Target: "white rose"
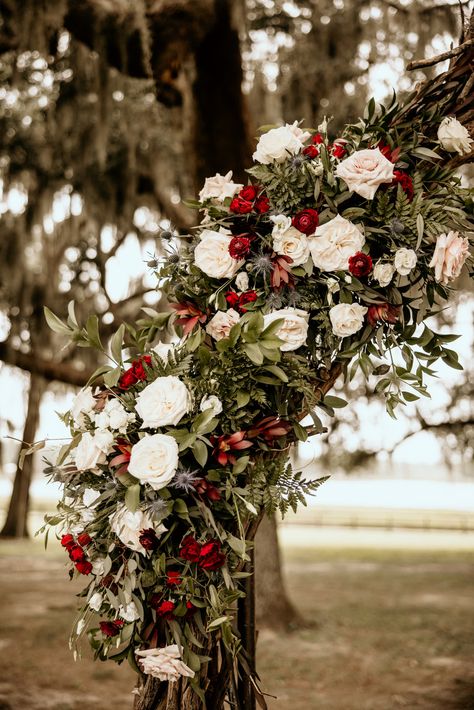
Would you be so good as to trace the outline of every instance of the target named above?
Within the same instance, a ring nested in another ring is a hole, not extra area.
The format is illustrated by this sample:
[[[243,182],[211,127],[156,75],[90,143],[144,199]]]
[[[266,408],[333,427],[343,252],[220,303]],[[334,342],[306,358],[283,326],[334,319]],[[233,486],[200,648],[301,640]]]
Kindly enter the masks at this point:
[[[357,151],[339,163],[336,168],[335,174],[345,182],[351,191],[355,192],[366,199],[373,199],[378,187],[383,183],[391,183],[394,176],[394,165],[381,152],[378,148]]]
[[[442,147],[449,152],[457,152],[461,155],[470,153],[474,142],[470,136],[469,131],[454,117],[447,117],[443,119],[438,128],[438,139]]]
[[[229,252],[229,247],[232,237],[230,234],[204,229],[200,236],[200,241],[195,248],[194,257],[194,264],[209,277],[218,279],[227,278],[232,278],[243,265],[244,260],[237,260],[232,257]]]
[[[284,126],[270,130],[261,136],[258,142],[256,150],[253,155],[253,159],[258,162],[264,164],[269,164],[273,162],[281,163],[289,157],[300,152],[304,146],[304,142],[310,137],[310,133],[301,131],[296,120],[292,125],[288,124]]]
[[[144,553],[145,550],[138,540],[142,530],[153,529],[158,536],[167,529],[161,524],[157,529],[153,524],[151,518],[144,512],[140,510],[132,513],[124,504],[112,514],[109,519],[111,529],[124,544],[130,549]]]
[[[73,419],[74,424],[76,428],[81,429],[85,424],[85,415],[90,416],[94,409],[97,403],[93,395],[91,387],[87,387],[79,392],[74,399],[70,412]]]
[[[141,428],[155,428],[170,425],[176,425],[191,408],[191,395],[184,383],[176,376],[157,377],[158,378],[147,386],[139,394],[136,401],[136,411],[143,421]]]
[[[139,658],[138,662],[143,673],[154,677],[163,682],[177,682],[182,676],[193,678],[195,674],[181,659],[181,651],[178,645],[174,644],[169,646],[136,651],[135,653]]]
[[[239,322],[240,318],[239,314],[234,309],[230,309],[225,312],[219,310],[209,322],[206,327],[206,332],[213,338],[218,341],[229,336],[232,326]]]
[[[173,478],[178,466],[178,446],[176,441],[172,436],[161,434],[153,435],[146,435],[136,444],[132,447],[130,460],[128,468],[130,474],[137,478],[143,484],[148,483],[155,491],[165,487]]]
[[[248,290],[249,286],[249,281],[248,274],[244,271],[238,273],[235,279],[235,283],[236,287],[239,291],[244,292]]]
[[[352,335],[362,328],[364,321],[364,317],[367,312],[367,307],[354,303],[352,304],[339,304],[330,308],[329,315],[334,334],[342,338]]]
[[[88,606],[94,611],[98,613],[100,609],[103,601],[103,598],[101,594],[97,592],[95,592],[91,597],[88,603]]]
[[[446,284],[460,275],[463,265],[469,253],[469,243],[467,238],[460,237],[458,232],[451,232],[447,234],[440,234],[437,238],[435,249],[432,259],[429,266],[435,269],[435,277],[436,281]]]
[[[385,287],[388,286],[392,279],[395,272],[395,268],[392,264],[379,262],[375,265],[373,273],[374,278],[378,281],[381,287]]]
[[[106,456],[112,448],[114,442],[114,438],[111,432],[107,431],[98,431],[93,435],[89,432],[84,433],[75,451],[75,464],[78,471],[90,470],[95,473],[95,470],[99,464],[103,464],[106,460]]]
[[[130,601],[128,604],[119,606],[118,615],[123,619],[128,622],[132,622],[137,620],[141,617],[134,602]]]
[[[399,274],[404,276],[408,274],[412,271],[415,266],[417,262],[417,256],[415,251],[411,249],[405,248],[401,248],[396,251],[394,258],[394,265],[396,270]]]
[[[165,343],[159,342],[152,350],[166,363],[168,362],[169,356],[175,349],[175,345],[171,343]]]
[[[233,198],[237,192],[239,192],[243,185],[232,182],[232,171],[230,171],[224,176],[222,176],[218,173],[212,177],[206,178],[204,185],[199,194],[199,198],[201,202],[210,199],[222,202],[227,198]]]
[[[211,409],[214,417],[222,412],[223,408],[221,400],[217,396],[213,395],[208,395],[203,397],[200,403],[200,411],[203,412],[209,409]]]
[[[293,308],[287,308],[274,311],[270,314],[264,315],[264,329],[276,320],[283,319],[283,322],[276,334],[283,342],[280,347],[281,351],[292,351],[297,349],[306,343],[309,319],[309,314],[304,310]]]
[[[314,265],[323,271],[347,270],[349,266],[349,258],[362,249],[366,239],[356,225],[341,216],[337,216],[325,224],[318,227],[314,237],[309,238],[309,245]]]
[[[282,214],[278,214],[280,215],[271,216],[269,220],[273,222],[274,226],[272,230],[272,234],[274,237],[280,234],[285,232],[292,226],[292,222],[291,218]]]
[[[294,227],[290,226],[286,231],[277,233],[273,238],[273,249],[277,254],[290,257],[293,261],[291,265],[296,266],[306,263],[310,255],[310,250],[308,240],[306,236]]]

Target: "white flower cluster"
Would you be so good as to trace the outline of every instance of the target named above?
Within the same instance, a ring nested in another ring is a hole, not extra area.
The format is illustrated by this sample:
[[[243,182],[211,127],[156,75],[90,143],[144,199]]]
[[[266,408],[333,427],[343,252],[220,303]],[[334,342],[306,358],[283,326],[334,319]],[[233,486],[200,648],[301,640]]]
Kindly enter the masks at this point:
[[[195,674],[181,659],[182,648],[181,650],[176,643],[162,648],[156,648],[136,651],[136,654],[139,658],[139,664],[144,674],[153,676],[161,681],[172,682],[177,682],[182,676],[192,678]]]

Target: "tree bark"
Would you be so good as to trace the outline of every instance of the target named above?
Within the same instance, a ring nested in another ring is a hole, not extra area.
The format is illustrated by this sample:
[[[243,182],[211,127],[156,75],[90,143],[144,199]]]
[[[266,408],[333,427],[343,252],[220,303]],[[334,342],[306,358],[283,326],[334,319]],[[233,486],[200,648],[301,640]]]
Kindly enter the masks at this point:
[[[0,535],[2,537],[8,537],[23,538],[28,537],[27,519],[29,506],[29,490],[33,472],[34,456],[26,456],[21,468],[19,459],[13,486],[13,490],[5,523]],[[30,444],[34,441],[39,419],[41,399],[46,388],[46,384],[42,377],[32,373],[30,380],[30,387],[28,397],[28,405],[23,434],[23,442]]]

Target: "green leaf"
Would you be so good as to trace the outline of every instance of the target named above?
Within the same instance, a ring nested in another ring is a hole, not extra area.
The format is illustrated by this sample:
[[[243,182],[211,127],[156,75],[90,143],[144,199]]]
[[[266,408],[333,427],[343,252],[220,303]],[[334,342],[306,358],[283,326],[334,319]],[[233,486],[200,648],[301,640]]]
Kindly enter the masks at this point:
[[[237,461],[233,466],[233,467],[232,471],[234,475],[237,475],[241,473],[246,469],[248,465],[250,460],[250,456],[241,456]]]
[[[269,365],[265,367],[265,370],[270,372],[280,379],[283,383],[288,383],[289,379],[285,372],[278,366],[276,365]]]
[[[70,335],[72,331],[69,327],[65,324],[48,308],[44,306],[44,313],[46,321],[50,329],[57,333],[65,335]]]
[[[137,510],[139,505],[140,499],[140,493],[141,483],[135,483],[127,488],[125,495],[125,504],[128,509],[133,513]]]
[[[264,359],[263,354],[257,344],[249,343],[244,343],[242,347],[244,351],[247,356],[253,363],[257,365],[261,365]]]
[[[204,468],[206,464],[208,457],[208,450],[206,444],[200,440],[196,440],[192,447],[193,454],[196,460],[201,467]]]
[[[92,346],[100,350],[104,350],[100,339],[99,330],[99,325],[98,316],[92,314],[88,318],[86,324],[86,329],[89,341]]]
[[[119,366],[109,371],[103,376],[104,383],[107,387],[112,388],[116,386],[120,378],[122,371],[121,367]]]
[[[323,404],[332,408],[342,408],[347,406],[347,401],[339,397],[331,395],[327,395],[323,400]]]
[[[229,621],[230,617],[226,615],[224,616],[219,617],[208,624],[207,628],[209,631],[217,628],[227,621]]]
[[[122,365],[123,361],[122,354],[122,350],[123,342],[125,331],[125,325],[121,324],[119,328],[114,335],[111,340],[111,353],[113,358],[117,364]]]

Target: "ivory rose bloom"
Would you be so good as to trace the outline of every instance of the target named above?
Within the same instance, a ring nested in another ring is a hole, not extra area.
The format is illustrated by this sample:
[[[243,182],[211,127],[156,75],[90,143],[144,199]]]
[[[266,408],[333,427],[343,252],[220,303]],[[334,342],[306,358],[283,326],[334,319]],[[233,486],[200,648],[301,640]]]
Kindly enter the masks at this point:
[[[191,408],[191,395],[184,383],[177,376],[167,376],[159,377],[139,393],[136,402],[136,411],[143,421],[141,428],[155,428],[170,425],[176,425]]]
[[[221,176],[218,172],[215,176],[206,178],[204,185],[199,194],[199,198],[201,202],[211,199],[218,202],[224,202],[226,198],[232,198],[239,192],[243,185],[232,182],[232,171],[229,171],[225,176]]]
[[[299,128],[297,120],[292,125],[288,124],[281,127],[272,129],[261,136],[258,142],[256,150],[253,155],[253,159],[262,164],[269,164],[273,162],[281,163],[291,156],[300,152],[304,146],[304,142],[310,137],[310,133]]]
[[[127,605],[120,605],[118,612],[119,616],[126,621],[130,623],[139,619],[140,615],[134,601],[130,601]]]
[[[88,606],[94,611],[98,613],[100,609],[103,601],[103,597],[100,593],[96,592],[91,596],[91,597],[88,603]]]
[[[307,262],[310,255],[310,250],[307,237],[301,232],[293,227],[290,225],[285,231],[273,230],[273,249],[277,254],[290,257],[293,261],[291,266],[296,266],[301,265]]]
[[[336,169],[335,174],[345,182],[350,190],[367,199],[373,199],[379,186],[384,183],[391,183],[394,176],[394,164],[384,156],[378,148],[357,151],[339,163]]]
[[[309,319],[309,315],[305,310],[294,308],[287,308],[274,311],[270,314],[264,315],[264,328],[268,327],[272,322],[283,318],[283,322],[276,334],[283,342],[280,347],[281,351],[292,351],[297,349],[306,343]]]
[[[396,251],[394,259],[394,265],[396,270],[399,274],[404,276],[409,274],[413,269],[417,262],[417,256],[415,251],[411,249],[405,248],[401,248]]]
[[[176,441],[173,437],[163,434],[155,434],[153,435],[146,435],[132,447],[130,460],[128,468],[130,474],[138,479],[141,484],[148,483],[155,491],[163,488],[172,480],[178,466],[178,446]],[[153,527],[152,525],[142,527]]]
[[[213,338],[218,341],[229,336],[231,328],[240,320],[240,315],[232,308],[224,312],[222,311],[217,311],[216,313],[206,326],[206,332]]]
[[[94,409],[97,402],[94,397],[91,387],[87,387],[79,392],[74,399],[70,412],[75,426],[76,428],[81,429],[85,424],[85,415],[90,416]]]
[[[200,241],[195,248],[194,257],[194,264],[209,277],[218,279],[227,278],[232,278],[243,265],[244,261],[235,259],[229,254],[229,246],[232,239],[231,235],[225,231],[221,232],[205,229],[200,236]]]
[[[138,662],[143,673],[154,677],[161,681],[172,682],[177,682],[182,676],[192,678],[195,674],[181,659],[181,652],[179,646],[175,644],[160,648],[153,648],[144,650],[140,650],[135,652],[138,657]]]
[[[364,306],[355,303],[349,304],[342,303],[332,307],[329,312],[329,315],[334,334],[342,338],[352,335],[361,329],[363,325],[365,315],[368,309]]]
[[[249,288],[249,280],[248,275],[245,271],[241,271],[243,272],[238,273],[235,279],[235,283],[236,287],[240,292],[246,292]]]
[[[435,280],[446,285],[460,275],[463,265],[469,253],[469,243],[467,238],[460,237],[458,232],[451,232],[447,234],[440,234],[437,238],[434,254],[429,266],[435,269]]]
[[[144,511],[140,510],[132,512],[123,504],[109,518],[111,529],[124,544],[130,549],[144,553],[145,551],[139,541],[141,530],[153,528],[158,536],[167,530],[162,524],[155,528],[150,517]]]
[[[341,216],[337,216],[325,224],[320,226],[316,229],[315,236],[309,239],[309,245],[314,265],[323,271],[347,270],[349,266],[349,258],[360,251],[365,242],[365,238],[356,225]]]
[[[461,124],[455,117],[448,117],[443,119],[438,128],[438,139],[442,147],[449,152],[456,152],[461,155],[471,153],[473,142],[466,127]]]
[[[114,439],[111,431],[97,431],[94,435],[89,432],[84,433],[75,451],[75,464],[78,471],[83,471],[88,470],[96,473],[97,466],[106,462],[106,457],[113,447]]]
[[[374,268],[373,277],[378,281],[380,286],[384,287],[388,286],[392,279],[395,272],[395,269],[393,265],[389,263],[378,263]]]
[[[203,397],[200,403],[200,411],[203,412],[207,410],[212,410],[213,416],[217,416],[219,414],[223,411],[223,406],[221,400],[215,395],[208,395]]]

